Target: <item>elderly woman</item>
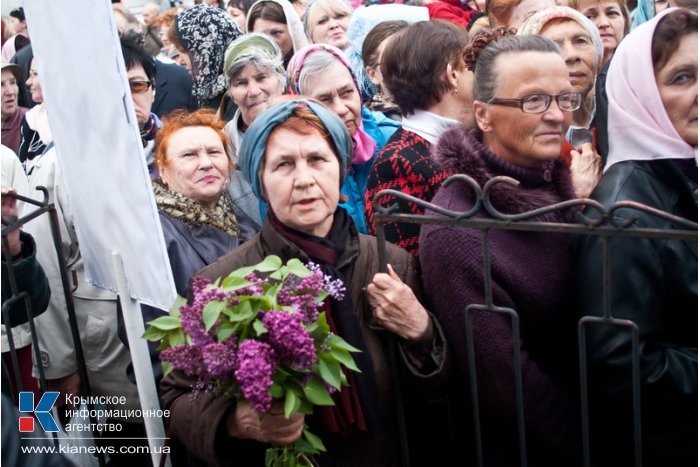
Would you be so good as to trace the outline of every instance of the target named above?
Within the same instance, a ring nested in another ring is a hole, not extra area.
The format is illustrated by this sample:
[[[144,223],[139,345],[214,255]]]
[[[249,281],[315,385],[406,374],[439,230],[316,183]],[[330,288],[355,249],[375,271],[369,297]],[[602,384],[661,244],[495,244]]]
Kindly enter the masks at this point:
[[[346,209],[354,220],[360,233],[367,233],[364,212],[364,198],[369,171],[378,153],[398,127],[398,123],[389,119],[379,112],[371,112],[362,105],[359,83],[342,51],[330,45],[316,44],[301,50],[291,60],[288,70],[288,86],[290,94],[307,95],[317,99],[331,109],[345,124],[353,139],[354,149],[347,177],[341,191],[347,199],[341,206]]]
[[[19,65],[2,62],[1,81],[2,102],[1,106],[2,126],[2,143],[16,153],[19,149],[21,138],[20,125],[23,118],[28,109],[18,105],[19,89],[19,85],[22,81],[22,73]]]
[[[246,32],[257,32],[264,33],[273,38],[282,52],[284,66],[286,67],[293,54],[309,44],[300,19],[293,6],[287,0],[259,0],[249,9],[246,21]]]
[[[507,176],[519,181],[519,187],[501,183],[493,186],[490,198],[494,208],[512,215],[575,198],[569,172],[558,159],[562,142],[573,113],[581,104],[581,94],[573,90],[565,62],[553,42],[538,36],[509,36],[490,44],[478,54],[474,74],[474,99],[475,127],[451,129],[442,136],[433,156],[445,171],[471,176],[482,186],[495,176]],[[519,314],[521,355],[522,389],[524,398],[528,464],[540,466],[574,465],[581,444],[576,405],[565,389],[576,376],[574,302],[569,280],[573,269],[568,252],[568,236],[557,234],[496,230],[489,234],[493,305],[514,309]],[[429,299],[457,355],[463,375],[467,375],[468,363],[464,311],[467,306],[486,304],[482,255],[482,232],[476,229],[426,224],[421,230],[420,253],[424,282]],[[493,312],[476,312],[472,315],[475,359],[486,465],[518,465],[517,448],[512,328],[509,317]],[[455,183],[439,191],[432,201],[435,205],[458,212],[469,211],[476,201],[472,192],[463,183]],[[571,222],[571,212],[554,212],[537,217],[538,221]],[[469,55],[471,60],[479,52],[472,47]]]
[[[569,76],[573,89],[583,95],[583,101],[581,106],[573,115],[572,124],[567,133],[567,139],[574,147],[579,148],[584,144],[594,142],[591,127],[595,109],[595,95],[594,88],[596,76],[601,67],[604,51],[603,43],[596,27],[590,20],[572,8],[558,6],[545,9],[530,17],[518,30],[519,35],[538,34],[555,42],[558,46],[569,70]]]
[[[185,296],[190,279],[195,273],[254,236],[259,228],[232,200],[226,190],[234,166],[229,154],[230,142],[221,122],[211,109],[201,109],[192,113],[182,110],[175,110],[166,117],[156,136],[155,160],[160,178],[153,181],[153,190],[177,293]],[[149,346],[156,382],[162,378],[162,367],[159,362],[154,343]],[[165,312],[142,304],[142,312],[145,323],[161,316]],[[120,313],[119,320],[120,339],[128,345]]]
[[[348,291],[347,299],[327,303],[336,331],[364,351],[356,357],[362,372],[352,376],[351,386],[333,395],[336,406],[316,409],[312,420],[328,451],[320,460],[323,465],[393,465],[397,462],[396,421],[391,394],[393,385],[382,339],[374,326],[380,326],[398,336],[399,361],[408,379],[403,389],[419,397],[446,375],[446,350],[440,328],[415,296],[420,289],[413,259],[402,250],[388,245],[389,274],[379,273],[376,239],[358,234],[347,212],[338,208],[341,187],[351,155],[352,141],[343,122],[323,105],[311,100],[297,99],[276,104],[261,114],[245,134],[239,161],[256,194],[269,204],[269,212],[259,236],[200,272],[206,277],[219,278],[240,267],[257,263],[268,255],[278,255],[285,261],[294,258],[318,263],[328,275],[343,279]],[[195,399],[188,396],[192,384],[180,374],[174,373],[163,380],[165,406],[171,410],[170,429],[197,456],[212,464],[263,465],[265,444],[290,444],[300,436],[304,421],[300,413],[286,419],[276,410],[262,418],[248,403],[205,394]]]
[[[378,192],[385,189],[395,189],[430,202],[447,175],[431,157],[430,150],[444,130],[452,126],[469,124],[474,120],[471,106],[473,73],[467,69],[461,52],[468,43],[466,31],[450,23],[439,21],[417,22],[396,34],[383,51],[381,69],[385,84],[400,109],[403,116],[400,129],[395,132],[378,155],[369,175],[365,197],[365,213],[369,234],[375,234],[373,199]],[[419,226],[412,224],[386,223],[385,230],[387,240],[402,247],[414,255],[418,255]],[[415,205],[391,198],[391,203],[396,203],[401,212],[422,214],[423,210]]]
[[[604,48],[604,53],[601,68],[608,63],[617,47],[622,40],[630,31],[630,14],[627,8],[625,0],[567,0],[563,5],[574,9],[580,12],[595,24],[598,29]]]
[[[681,9],[669,9],[631,32],[618,49],[611,62],[607,84],[609,103],[610,153],[601,182],[590,197],[607,206],[619,201],[634,201],[697,223],[697,110],[698,31],[697,14]],[[642,414],[642,443],[644,463],[650,465],[697,465],[697,408],[698,386],[697,371],[698,279],[697,242],[646,238],[611,238],[611,312],[615,318],[634,321],[639,328]],[[631,403],[632,366],[631,335],[626,331],[609,327],[596,327],[590,329],[588,346],[592,371],[591,382],[608,435],[617,440],[615,451],[603,465],[632,465],[633,446],[628,438],[631,427]],[[582,313],[598,316],[603,315],[603,240],[599,237],[581,237],[576,245],[578,298]],[[633,220],[633,227],[653,229],[688,229],[674,222],[635,210],[623,209],[615,212],[615,218]]]
[[[280,49],[270,37],[261,33],[249,33],[235,40],[227,49],[224,62],[224,74],[228,83],[229,95],[238,108],[233,118],[224,128],[233,143],[232,154],[237,161],[243,135],[258,115],[270,105],[272,99],[282,94],[286,80],[283,67]],[[232,182],[229,186],[228,192],[236,204],[244,210],[259,226],[262,224],[261,207],[258,200],[252,192],[249,184],[237,169],[232,174]]]
[[[226,191],[234,167],[229,152],[230,143],[222,124],[210,110],[201,109],[192,113],[181,110],[174,111],[163,120],[163,126],[158,132],[156,138],[156,163],[161,179],[153,181],[153,188],[178,293],[184,296],[190,278],[193,274],[254,235],[256,231],[248,218],[232,201]]]
[[[194,82],[192,93],[197,99],[198,105],[218,109],[220,114],[228,121],[233,117],[233,108],[227,105],[226,84],[223,72],[224,54],[230,43],[243,33],[235,21],[222,10],[204,4],[200,4],[178,14],[172,24],[169,34],[170,39],[177,49],[185,53],[189,60]]]
[[[248,33],[231,43],[226,52],[224,60],[224,75],[228,84],[228,93],[238,108],[232,120],[226,125],[225,129],[231,139],[237,154],[240,149],[242,137],[245,131],[259,114],[269,106],[273,98],[282,95],[286,81],[280,49],[270,37],[261,33]]]
[[[308,5],[304,19],[304,26],[306,34],[312,44],[320,43],[332,45],[342,50],[348,49],[350,42],[347,33],[349,24],[354,11],[349,6],[344,0],[314,0]]]

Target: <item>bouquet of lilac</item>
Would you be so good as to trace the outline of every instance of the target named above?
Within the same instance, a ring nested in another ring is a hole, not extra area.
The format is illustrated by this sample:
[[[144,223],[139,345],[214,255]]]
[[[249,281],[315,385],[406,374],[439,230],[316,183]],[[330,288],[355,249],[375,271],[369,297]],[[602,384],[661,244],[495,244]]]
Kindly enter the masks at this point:
[[[213,283],[202,277],[195,277],[193,286],[194,298],[191,306],[180,296],[167,315],[150,322],[143,337],[153,341],[162,341],[159,347],[165,375],[176,369],[196,379],[193,393],[210,392],[226,397],[246,400],[258,411],[264,414],[270,410],[274,399],[284,400],[285,417],[297,412],[311,414],[314,405],[335,405],[330,395],[348,383],[342,367],[359,372],[350,352],[359,352],[339,336],[331,332],[322,308],[327,295],[341,301],[346,289],[340,280],[332,281],[313,263],[306,265],[294,258],[284,265],[278,256],[269,256],[259,264],[239,269]],[[308,457],[325,450],[321,439],[304,429],[303,436],[291,446],[267,449],[266,461],[267,466],[311,465]]]

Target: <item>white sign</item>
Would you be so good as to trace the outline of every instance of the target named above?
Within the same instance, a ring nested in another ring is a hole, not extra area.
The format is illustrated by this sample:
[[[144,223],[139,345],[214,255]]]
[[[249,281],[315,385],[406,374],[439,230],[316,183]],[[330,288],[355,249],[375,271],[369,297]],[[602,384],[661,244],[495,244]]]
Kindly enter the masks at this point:
[[[93,285],[116,292],[118,285],[111,253],[116,250],[121,255],[131,298],[167,310],[174,301],[176,293],[146,164],[111,6],[110,0],[24,0],[33,48],[58,157],[75,220],[76,231],[88,279]]]

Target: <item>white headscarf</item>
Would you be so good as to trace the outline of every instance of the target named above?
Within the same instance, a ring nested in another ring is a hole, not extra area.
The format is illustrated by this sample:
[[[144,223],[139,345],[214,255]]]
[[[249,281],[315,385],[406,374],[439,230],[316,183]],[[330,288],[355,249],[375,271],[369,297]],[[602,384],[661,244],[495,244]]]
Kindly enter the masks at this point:
[[[604,171],[617,162],[628,160],[685,159],[698,158],[697,148],[690,145],[683,140],[674,127],[665,109],[659,93],[655,77],[651,54],[652,38],[659,20],[675,9],[668,9],[633,30],[619,45],[611,61],[606,81],[606,90],[609,104],[608,113],[609,154]]]
[[[304,32],[303,25],[298,14],[289,0],[258,0],[250,7],[246,20],[246,32],[252,32],[253,24],[251,24],[251,13],[254,7],[260,3],[266,2],[270,2],[278,4],[282,7],[286,20],[288,31],[292,39],[294,53],[301,49],[309,44],[308,40]]]

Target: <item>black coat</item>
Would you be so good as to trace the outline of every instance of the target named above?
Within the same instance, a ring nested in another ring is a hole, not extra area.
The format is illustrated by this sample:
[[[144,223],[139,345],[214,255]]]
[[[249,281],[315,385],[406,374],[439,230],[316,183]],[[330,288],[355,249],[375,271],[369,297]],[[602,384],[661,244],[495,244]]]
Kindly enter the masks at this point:
[[[698,302],[697,295],[698,273],[697,242],[642,238],[612,238],[611,243],[611,312],[614,317],[634,321],[639,329],[642,408],[643,452],[645,465],[697,465],[697,415],[698,397],[697,346]],[[588,354],[592,373],[590,381],[594,396],[592,409],[601,415],[593,432],[614,439],[614,445],[599,465],[629,465],[631,456],[631,336],[628,330],[606,326],[590,327],[588,334]],[[622,200],[636,201],[687,219],[697,222],[697,169],[693,160],[628,161],[615,164],[607,170],[591,197],[607,206]],[[577,282],[580,308],[583,315],[603,316],[603,262],[601,237],[581,236],[575,244]],[[636,217],[632,227],[659,229],[681,229],[685,227],[643,212],[624,209],[615,212],[615,217],[626,219]]]
[[[159,60],[155,60],[156,66],[156,94],[150,111],[154,113],[160,118],[176,109],[183,108],[193,112],[198,108],[196,99],[192,93],[193,81],[185,68],[176,64],[170,64],[164,63]]]

